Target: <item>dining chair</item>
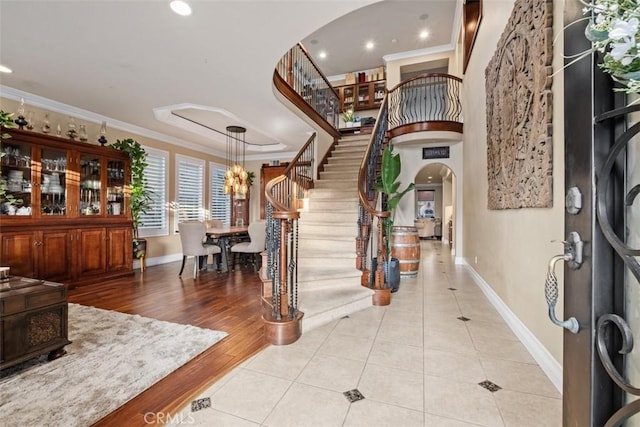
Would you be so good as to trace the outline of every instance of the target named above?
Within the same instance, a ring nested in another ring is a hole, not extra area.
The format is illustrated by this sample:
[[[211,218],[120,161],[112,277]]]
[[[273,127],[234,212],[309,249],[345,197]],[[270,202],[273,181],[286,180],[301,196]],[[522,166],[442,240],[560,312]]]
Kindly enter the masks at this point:
[[[214,219],[210,219],[208,220],[204,220],[205,227],[206,229],[213,228],[222,228],[224,227],[224,223],[220,220]],[[207,234],[205,243],[208,244],[213,245],[217,245],[219,244],[218,239],[214,239],[208,235]]]
[[[260,259],[260,253],[266,249],[266,221],[255,221],[248,226],[249,241],[241,242],[234,245],[230,248],[232,255],[232,270],[235,270],[236,258],[237,254],[252,254],[252,264],[257,271],[257,265]]]
[[[185,222],[180,222],[178,225],[183,254],[182,265],[178,276],[182,275],[187,257],[194,256],[194,270],[193,277],[196,278],[200,263],[200,261],[204,256],[205,262],[209,255],[221,254],[221,248],[215,244],[206,244],[206,227],[204,223],[199,221],[189,221]]]

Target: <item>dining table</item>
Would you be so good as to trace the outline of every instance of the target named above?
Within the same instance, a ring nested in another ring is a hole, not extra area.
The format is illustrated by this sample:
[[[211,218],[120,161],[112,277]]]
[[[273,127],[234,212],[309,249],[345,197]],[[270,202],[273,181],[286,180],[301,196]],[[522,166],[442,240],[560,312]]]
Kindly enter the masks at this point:
[[[228,251],[231,245],[232,239],[240,239],[248,237],[248,226],[232,226],[228,227],[210,227],[206,229],[207,238],[213,240],[221,249],[221,261],[219,267],[219,271],[224,272],[229,271],[229,265],[228,260],[229,256]],[[226,270],[222,270],[223,266]]]

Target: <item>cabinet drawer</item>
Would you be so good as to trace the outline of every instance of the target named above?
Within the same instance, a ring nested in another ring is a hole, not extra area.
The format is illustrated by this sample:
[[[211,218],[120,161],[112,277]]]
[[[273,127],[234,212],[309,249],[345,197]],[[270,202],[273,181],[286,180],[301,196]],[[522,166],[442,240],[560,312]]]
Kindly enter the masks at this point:
[[[54,288],[49,291],[36,294],[28,295],[26,296],[26,300],[25,309],[28,310],[46,306],[57,303],[66,301],[66,293],[64,288],[58,287],[59,288]]]
[[[15,296],[0,300],[0,316],[4,317],[13,314],[21,312],[25,310],[25,300],[23,296]]]

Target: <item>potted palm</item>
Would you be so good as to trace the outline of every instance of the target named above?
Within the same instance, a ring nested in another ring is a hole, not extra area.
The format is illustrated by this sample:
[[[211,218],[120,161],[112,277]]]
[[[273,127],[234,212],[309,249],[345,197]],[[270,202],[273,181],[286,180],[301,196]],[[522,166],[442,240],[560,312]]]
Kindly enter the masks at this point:
[[[146,213],[151,204],[151,199],[144,172],[147,165],[146,159],[147,154],[143,147],[134,139],[130,138],[118,141],[110,146],[126,153],[130,159],[131,178],[130,185],[129,210],[130,208],[133,224],[133,253],[135,258],[143,259],[146,255],[147,240],[139,237],[139,228],[142,224],[142,214]]]
[[[399,154],[394,153],[393,143],[389,143],[382,154],[381,172],[375,188],[384,195],[383,202],[383,207],[390,212],[390,216],[383,219],[382,221],[384,240],[383,242],[386,248],[386,258],[383,264],[386,285],[391,287],[393,293],[398,290],[400,281],[400,272],[399,259],[391,257],[392,249],[392,232],[396,210],[400,201],[405,194],[414,189],[415,183],[410,183],[403,191],[398,191],[400,187],[401,183],[397,180],[401,172],[401,159]]]

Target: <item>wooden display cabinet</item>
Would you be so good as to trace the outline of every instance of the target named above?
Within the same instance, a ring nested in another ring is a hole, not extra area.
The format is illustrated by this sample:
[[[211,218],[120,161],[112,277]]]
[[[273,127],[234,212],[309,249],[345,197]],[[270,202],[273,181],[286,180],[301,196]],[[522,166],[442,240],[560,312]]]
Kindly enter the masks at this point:
[[[354,111],[374,109],[379,108],[386,92],[386,80],[379,80],[340,86],[335,88],[339,95],[340,99],[340,113],[350,109]]]
[[[120,276],[133,273],[132,226],[131,216],[127,206],[128,200],[127,187],[130,174],[128,156],[120,151],[29,131],[9,130],[10,138],[2,141],[3,156],[0,162],[0,175],[7,192],[0,199],[0,265],[11,267],[12,273],[21,276],[69,283],[73,285],[93,282],[98,279]]]

